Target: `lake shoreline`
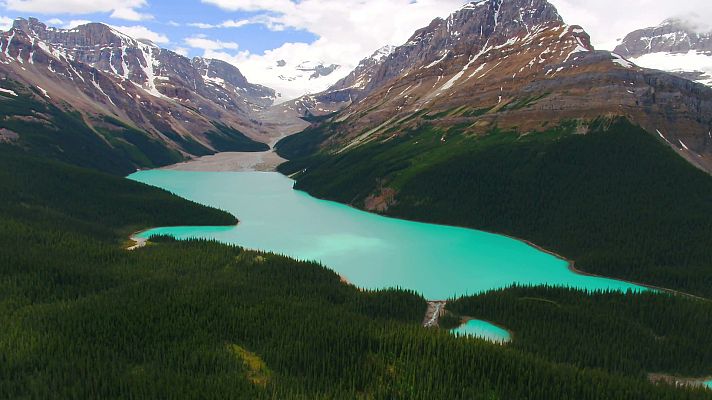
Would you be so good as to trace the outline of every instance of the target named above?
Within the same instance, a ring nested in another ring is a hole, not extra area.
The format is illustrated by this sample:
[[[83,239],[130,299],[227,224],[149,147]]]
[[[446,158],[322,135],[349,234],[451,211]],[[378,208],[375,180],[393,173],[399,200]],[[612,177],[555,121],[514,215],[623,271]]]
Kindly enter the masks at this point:
[[[462,323],[458,328],[462,326],[468,322],[472,320],[476,320],[485,322],[503,330],[507,332],[509,336],[509,340],[502,342],[503,345],[512,342],[514,338],[514,332],[504,326],[494,322],[484,319],[480,318],[476,318],[468,316],[463,316],[461,321]]]
[[[139,230],[132,233],[129,237],[130,241],[134,242],[134,245],[126,248],[126,250],[131,251],[144,247],[148,244],[149,238],[140,237],[140,235],[153,230],[167,228],[167,229],[185,227],[183,226],[162,226],[160,227],[151,227]],[[226,227],[236,227],[240,224],[239,220],[238,223],[233,225],[223,225]],[[190,226],[189,224],[185,226]],[[259,249],[255,251],[260,251]],[[199,225],[196,225],[197,228]]]
[[[538,250],[551,255],[559,259],[568,263],[568,268],[570,271],[579,275],[599,278],[610,279],[623,282],[653,290],[661,291],[667,293],[704,301],[710,301],[709,299],[676,290],[629,280],[606,276],[588,272],[576,268],[576,262],[565,257],[559,254],[544,248],[528,240],[504,234],[500,234],[492,232],[487,232],[504,236],[514,240],[517,240],[537,249]]]
[[[665,382],[665,383],[677,386],[680,385],[688,387],[703,388],[708,388],[712,391],[712,387],[707,386],[707,382],[712,382],[712,376],[708,376],[700,378],[691,378],[659,373],[648,373],[648,380],[653,383]]]
[[[146,246],[149,239],[139,237],[139,235],[154,228],[148,228],[134,232],[129,236],[129,240],[135,243],[125,249],[129,251],[133,251]]]
[[[465,325],[471,321],[477,321],[485,323],[497,328],[507,333],[507,338],[502,338],[501,340],[495,339],[480,335],[464,334],[460,334],[465,337],[469,336],[478,339],[483,340],[502,346],[506,346],[514,341],[514,332],[507,328],[501,325],[488,320],[466,316],[462,316],[461,323],[459,326],[448,331],[454,334],[455,330],[463,328]]]
[[[625,279],[606,276],[588,272],[576,268],[574,259],[573,261],[553,251],[547,249],[528,240],[513,236],[512,235],[464,226],[444,223],[428,222],[420,220],[398,217],[382,214],[357,207],[352,204],[347,204],[332,200],[315,196],[306,191],[298,189],[293,189],[320,200],[331,201],[345,205],[356,210],[391,219],[444,226],[455,228],[474,230],[485,233],[505,237],[523,243],[535,249],[552,256],[567,263],[569,271],[578,275],[597,278],[613,280],[626,283],[644,288],[663,292],[702,301],[712,301],[712,300],[699,296],[672,289],[662,287],[633,281]],[[287,178],[295,180],[288,175]]]
[[[554,252],[544,248],[530,241],[505,234],[467,227],[445,224],[434,224],[422,221],[394,217],[360,209],[350,204],[336,202],[332,204],[346,206],[354,210],[362,212],[365,211],[369,214],[379,217],[401,222],[414,222],[419,224],[432,225],[436,225],[443,227],[455,228],[473,232],[478,232],[503,238],[516,241],[543,254],[551,256],[560,261],[564,261],[569,272],[578,276],[609,280],[612,282],[618,282],[619,286],[623,284],[633,286],[629,289],[636,291],[640,291],[645,288],[671,293],[702,300],[706,299],[685,293],[669,289],[641,283],[599,275],[582,271],[577,269],[574,261],[568,259]],[[274,174],[290,180],[291,185],[291,189],[317,200],[326,200],[313,196],[307,192],[293,189],[293,180],[286,177],[282,174]],[[544,284],[548,281],[536,278],[536,274],[530,285],[535,286]],[[563,283],[555,281],[550,285],[565,287],[576,287],[569,283],[563,282]],[[347,284],[350,283],[352,277],[347,277],[343,271],[338,274]],[[605,291],[605,288],[596,288],[588,289],[584,287],[580,290],[589,291]],[[138,242],[136,239],[142,231],[132,235],[133,242]],[[616,287],[616,290],[624,291],[627,289],[620,287]],[[249,172],[260,172],[253,170],[249,170]],[[530,282],[527,279],[523,282]],[[250,181],[256,184],[255,181]]]

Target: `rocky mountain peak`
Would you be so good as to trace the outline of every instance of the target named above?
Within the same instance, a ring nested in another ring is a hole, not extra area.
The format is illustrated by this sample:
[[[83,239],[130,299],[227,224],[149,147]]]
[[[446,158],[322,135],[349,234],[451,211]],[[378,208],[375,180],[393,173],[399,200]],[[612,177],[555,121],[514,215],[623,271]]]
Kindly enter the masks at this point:
[[[305,107],[297,107],[300,113],[320,114],[357,102],[376,92],[413,98],[407,90],[424,90],[426,81],[433,80],[430,89],[438,93],[444,93],[460,80],[474,83],[476,76],[487,73],[489,69],[512,70],[509,74],[509,80],[518,75],[539,74],[553,76],[572,65],[561,66],[556,63],[571,62],[579,53],[593,51],[589,36],[581,27],[566,25],[554,6],[545,0],[483,0],[468,3],[445,18],[436,18],[427,26],[415,32],[406,43],[400,46],[381,49],[362,61],[354,71],[326,91],[312,96],[300,103]],[[388,88],[402,87],[401,91],[388,92]]]
[[[491,44],[497,44],[498,40],[510,38],[523,30],[530,31],[535,27],[549,22],[564,23],[554,6],[545,0],[482,0],[467,4],[446,18],[433,20],[430,25],[416,32],[405,45],[422,47],[423,44],[441,49],[453,48],[466,41],[468,46],[472,46],[473,42],[482,44],[490,38]]]
[[[109,26],[102,23],[89,23],[70,29],[61,29],[50,27],[33,17],[27,19],[21,18],[16,19],[13,24],[13,28],[24,32],[28,35],[37,38],[50,44],[61,45],[65,47],[113,46],[118,46],[136,44],[136,40],[115,30]]]
[[[545,0],[483,0],[468,3],[445,19],[437,18],[426,27],[416,31],[406,43],[393,51],[369,85],[367,91],[373,90],[384,82],[412,71],[425,65],[433,66],[439,64],[458,64],[455,59],[466,60],[489,48],[504,45],[515,38],[533,34],[541,27],[554,28],[564,26],[563,20],[554,6]],[[588,36],[580,29],[580,39],[581,47],[592,51]]]
[[[686,53],[690,51],[698,51],[712,56],[712,32],[698,32],[692,24],[682,19],[676,18],[672,18],[664,20],[660,25],[637,30],[628,34],[613,51],[625,57],[632,58],[639,57],[647,54],[664,52],[669,53]]]

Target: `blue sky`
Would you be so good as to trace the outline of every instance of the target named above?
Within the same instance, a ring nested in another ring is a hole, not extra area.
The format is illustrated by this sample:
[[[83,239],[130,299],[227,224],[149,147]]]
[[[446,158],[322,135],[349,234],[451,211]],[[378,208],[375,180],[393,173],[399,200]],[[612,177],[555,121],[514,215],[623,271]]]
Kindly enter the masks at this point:
[[[4,4],[0,5],[0,15],[10,19],[17,17],[36,17],[45,22],[51,21],[53,26],[66,27],[80,21],[102,22],[114,26],[142,26],[162,36],[167,37],[168,41],[158,40],[162,47],[186,49],[189,55],[202,55],[204,49],[192,48],[185,43],[186,38],[202,36],[212,40],[238,44],[239,49],[260,54],[267,50],[277,48],[286,42],[297,42],[312,43],[319,37],[303,29],[285,28],[279,31],[273,30],[262,24],[249,24],[236,28],[222,28],[202,29],[191,24],[207,24],[218,25],[227,20],[249,20],[264,13],[257,11],[250,12],[240,11],[226,11],[214,5],[203,3],[199,0],[153,0],[136,9],[143,14],[149,14],[152,18],[143,18],[136,21],[112,16],[113,12],[91,12],[85,13],[78,9],[70,13],[52,11],[48,13],[13,9]]]

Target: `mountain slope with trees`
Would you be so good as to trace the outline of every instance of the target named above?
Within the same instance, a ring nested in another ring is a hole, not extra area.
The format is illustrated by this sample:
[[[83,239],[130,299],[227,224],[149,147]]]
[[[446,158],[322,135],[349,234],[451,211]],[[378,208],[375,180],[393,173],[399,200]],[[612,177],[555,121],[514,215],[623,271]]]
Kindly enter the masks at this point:
[[[19,154],[16,149],[0,146],[0,326],[0,398],[144,398],[149,397],[277,399],[352,398],[475,399],[479,398],[674,399],[708,399],[712,392],[650,383],[640,377],[552,362],[532,353],[472,339],[458,339],[448,333],[420,327],[426,301],[414,294],[397,290],[365,292],[343,283],[337,274],[320,265],[205,241],[178,242],[164,237],[154,238],[146,248],[127,252],[121,243],[127,232],[153,225],[198,224],[230,224],[236,221],[228,214],[187,202],[158,189],[87,170]]]

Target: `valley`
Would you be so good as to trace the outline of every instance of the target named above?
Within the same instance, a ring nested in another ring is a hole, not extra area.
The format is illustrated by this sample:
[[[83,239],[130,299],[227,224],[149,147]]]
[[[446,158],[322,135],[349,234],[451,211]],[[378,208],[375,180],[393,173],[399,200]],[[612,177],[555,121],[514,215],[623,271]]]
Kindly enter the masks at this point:
[[[138,29],[82,20],[54,27],[33,17],[12,19],[0,36],[0,327],[0,398],[471,399],[712,399],[712,348],[712,100],[708,64],[711,35],[677,16],[649,29],[626,24],[630,32],[610,51],[597,48],[585,28],[563,18],[552,0],[476,0],[429,18],[415,30],[403,15],[392,15],[394,27],[407,30],[398,43],[385,44],[372,17],[373,37],[350,37],[349,41],[378,42],[360,62],[333,63],[334,44],[300,25],[316,22],[314,3],[287,0],[277,9],[203,1],[195,10],[218,6],[221,14],[246,17],[217,24],[167,20],[161,15],[135,14],[136,21],[186,32],[182,43],[153,35],[160,44],[123,33]],[[316,36],[312,44],[292,43],[260,53],[241,42],[210,36],[244,28],[256,45],[276,34]],[[410,1],[403,9],[420,10],[439,6]],[[376,5],[360,1],[353,15]],[[306,9],[310,18],[287,18]],[[279,55],[293,46],[300,53]]]

